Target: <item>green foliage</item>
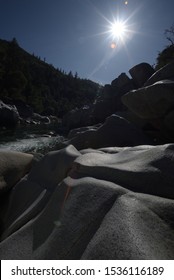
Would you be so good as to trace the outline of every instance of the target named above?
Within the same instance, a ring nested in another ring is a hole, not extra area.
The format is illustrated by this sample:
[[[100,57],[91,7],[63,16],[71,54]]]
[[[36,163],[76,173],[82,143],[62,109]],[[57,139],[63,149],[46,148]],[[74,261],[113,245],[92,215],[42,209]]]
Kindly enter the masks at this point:
[[[31,55],[21,48],[15,38],[10,42],[0,39],[0,98],[8,96],[13,99],[19,99],[24,101],[30,105],[34,110],[36,112],[46,114],[56,114],[59,118],[68,111],[76,107],[79,107],[93,103],[99,91],[100,87],[99,85],[89,80],[80,79],[76,72],[74,77],[71,71],[67,74],[63,71],[55,68],[39,58],[33,54]]]

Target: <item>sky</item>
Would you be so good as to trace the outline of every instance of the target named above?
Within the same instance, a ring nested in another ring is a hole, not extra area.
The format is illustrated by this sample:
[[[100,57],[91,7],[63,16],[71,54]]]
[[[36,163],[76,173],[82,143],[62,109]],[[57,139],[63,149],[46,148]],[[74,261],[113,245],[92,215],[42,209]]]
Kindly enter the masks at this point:
[[[142,62],[146,62],[152,65],[155,64],[158,53],[164,49],[169,43],[164,36],[164,31],[170,28],[174,23],[174,0],[64,0],[0,0],[0,39],[11,40],[15,37],[21,47],[30,53],[38,56],[56,68],[62,69],[68,74],[70,70],[74,75],[77,71],[79,77],[90,79],[101,84],[109,84],[114,79],[124,72],[128,74],[129,69]],[[117,32],[113,33],[114,25]]]

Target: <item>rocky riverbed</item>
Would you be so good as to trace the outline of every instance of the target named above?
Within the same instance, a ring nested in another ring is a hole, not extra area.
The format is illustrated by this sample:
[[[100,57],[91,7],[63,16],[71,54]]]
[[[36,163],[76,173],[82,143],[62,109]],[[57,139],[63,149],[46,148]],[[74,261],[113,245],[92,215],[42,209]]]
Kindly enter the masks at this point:
[[[9,259],[118,259],[174,259],[174,125],[174,85],[173,62],[152,75],[151,68],[145,64],[138,65],[131,70],[133,81],[129,81],[124,75],[114,81],[109,90],[107,97],[97,100],[95,110],[89,110],[89,119],[80,117],[84,110],[72,112],[64,120],[68,127],[77,126],[79,119],[81,126],[84,119],[86,127],[77,128],[69,133],[68,140],[62,142],[58,148],[41,156],[37,154],[24,153],[6,150],[0,150],[0,219],[1,223],[0,234],[0,259]],[[118,113],[116,106],[122,101],[130,110]],[[103,121],[102,108],[111,104],[116,101],[115,106],[110,106],[108,110],[104,112],[105,117]],[[100,120],[100,123],[89,125],[90,120]],[[40,141],[42,137],[49,139],[49,135],[39,135]],[[140,88],[132,89],[132,83]],[[118,94],[114,93],[113,89],[117,89]],[[32,136],[31,141],[36,138]],[[56,136],[52,136],[53,141]]]

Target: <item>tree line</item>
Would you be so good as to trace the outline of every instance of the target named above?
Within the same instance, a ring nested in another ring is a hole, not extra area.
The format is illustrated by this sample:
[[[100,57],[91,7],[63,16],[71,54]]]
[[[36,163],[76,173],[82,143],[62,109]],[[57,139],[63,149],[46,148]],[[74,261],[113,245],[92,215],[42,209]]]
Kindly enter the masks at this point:
[[[42,60],[33,54],[30,54],[20,47],[16,39],[14,38],[10,41],[0,40],[0,99],[6,98],[22,100],[33,108],[35,112],[48,115],[55,115],[59,117],[63,116],[68,111],[74,108],[79,108],[85,105],[89,105],[93,103],[97,95],[100,90],[100,86],[96,83],[87,79],[83,79],[79,78],[77,72],[73,75],[71,70],[67,75],[63,70],[54,68],[53,65],[46,63],[46,59]]]

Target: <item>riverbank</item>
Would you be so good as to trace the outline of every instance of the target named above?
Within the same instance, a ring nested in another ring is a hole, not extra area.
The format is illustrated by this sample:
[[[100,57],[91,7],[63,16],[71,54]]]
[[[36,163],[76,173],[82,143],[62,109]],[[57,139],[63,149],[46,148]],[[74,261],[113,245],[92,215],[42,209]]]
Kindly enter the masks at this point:
[[[131,121],[129,112],[123,116],[117,112],[108,116],[102,123],[92,125],[71,130],[66,141],[61,142],[54,150],[43,155],[4,151],[0,150],[0,218],[1,222],[0,237],[0,259],[113,259],[174,259],[174,178],[173,174],[174,166],[174,143],[172,123],[174,98],[174,85],[173,80],[169,81],[163,80],[171,75],[171,64],[155,74],[146,82],[145,86],[124,94],[121,99],[136,115],[135,122]],[[108,104],[110,96],[102,102],[102,106]],[[81,110],[79,116],[79,120],[83,111]],[[137,66],[142,69],[145,65]],[[78,115],[76,111],[71,113],[73,114]],[[155,80],[154,85],[150,83]],[[166,141],[171,138],[171,142]]]

